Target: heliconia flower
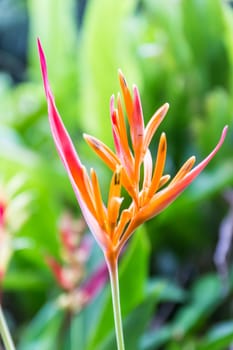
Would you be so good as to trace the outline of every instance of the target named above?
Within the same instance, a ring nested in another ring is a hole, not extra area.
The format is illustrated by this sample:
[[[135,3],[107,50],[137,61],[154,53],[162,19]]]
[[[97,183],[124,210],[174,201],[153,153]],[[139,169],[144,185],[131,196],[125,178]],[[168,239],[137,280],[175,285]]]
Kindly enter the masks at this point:
[[[83,219],[74,219],[70,213],[67,212],[62,215],[61,221],[60,219],[59,224],[58,231],[59,235],[61,248],[60,254],[61,262],[58,262],[54,257],[50,256],[46,257],[46,261],[53,273],[59,285],[65,290],[71,290],[76,288],[84,278],[86,271],[85,265],[91,253],[92,245],[93,241],[89,235],[84,235],[85,227]]]
[[[73,270],[64,267],[54,258],[50,256],[46,258],[46,261],[48,265],[51,269],[56,280],[60,287],[64,289],[65,290],[69,290],[73,289],[76,283],[77,283],[76,278],[76,276]]]
[[[60,221],[59,228],[59,233],[61,245],[60,258],[61,262],[51,256],[46,257],[46,261],[52,272],[58,284],[63,291],[63,294],[58,297],[58,304],[62,307],[76,312],[81,310],[84,306],[93,300],[100,290],[106,283],[108,276],[107,266],[105,262],[101,263],[87,278],[86,273],[86,265],[91,253],[93,240],[90,235],[84,235],[84,231],[85,227],[82,219],[74,219],[69,213],[65,213]]]
[[[156,160],[154,167],[149,147],[152,137],[165,116],[169,106],[167,103],[157,110],[145,127],[139,92],[136,86],[133,87],[133,94],[131,94],[123,74],[119,71],[119,78],[129,126],[130,139],[129,141],[120,95],[117,96],[117,108],[114,107],[114,97],[111,98],[110,107],[115,153],[107,146],[96,138],[88,135],[83,135],[86,141],[113,172],[109,193],[107,205],[103,203],[96,172],[92,168],[89,175],[76,152],[72,142],[63,124],[56,107],[54,98],[49,84],[45,57],[39,40],[38,46],[45,91],[48,105],[49,119],[52,133],[57,149],[67,171],[84,217],[90,229],[103,251],[108,261],[117,260],[120,252],[126,242],[138,226],[158,214],[174,201],[200,173],[204,169],[220,148],[226,136],[227,127],[224,128],[219,141],[214,149],[203,161],[193,168],[195,157],[190,157],[167,186],[161,189],[169,180],[170,176],[164,173],[167,148],[166,135],[162,133],[158,147]],[[121,204],[123,200],[121,196],[121,185],[125,188],[133,200],[128,208],[121,210]],[[143,179],[141,179],[141,169],[143,165]]]
[[[97,267],[97,268],[91,275],[83,284],[81,287],[81,294],[85,303],[86,304],[92,300],[102,288],[106,283],[108,279],[108,271],[107,266],[104,262]]]
[[[83,237],[86,226],[84,221],[81,217],[75,220],[69,212],[63,214],[61,219],[59,223],[59,231],[60,235],[61,243],[63,247],[63,252],[66,252],[66,256],[67,255],[73,256],[75,251],[76,252],[78,247],[78,259],[85,261],[89,255],[91,250],[92,243],[88,237]]]
[[[108,279],[108,271],[106,263],[102,263],[96,269],[85,281],[76,288],[69,291],[69,293],[61,294],[58,299],[58,305],[63,308],[69,310],[73,312],[79,312],[92,301],[104,286]]]
[[[108,271],[107,266],[105,262],[101,263],[91,274],[89,277],[85,278],[82,276],[84,280],[78,281],[76,271],[69,268],[65,267],[59,263],[53,257],[47,258],[47,262],[53,272],[54,275],[59,286],[63,289],[64,293],[58,297],[58,304],[63,308],[65,308],[75,312],[80,311],[89,303],[90,303],[104,286],[108,279]]]

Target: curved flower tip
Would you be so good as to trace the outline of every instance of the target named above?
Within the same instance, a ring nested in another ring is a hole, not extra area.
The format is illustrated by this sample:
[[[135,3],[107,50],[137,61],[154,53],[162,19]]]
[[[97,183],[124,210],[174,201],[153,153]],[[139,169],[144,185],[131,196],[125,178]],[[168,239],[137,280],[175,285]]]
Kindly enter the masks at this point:
[[[44,87],[46,96],[47,98],[48,93],[49,85],[47,77],[47,68],[45,56],[43,51],[41,43],[39,38],[38,37],[37,42],[39,55],[40,59],[42,75],[43,79]]]
[[[126,242],[138,226],[157,215],[165,209],[187,188],[204,169],[216,154],[222,145],[225,139],[227,132],[228,127],[226,125],[223,130],[220,138],[218,143],[211,153],[200,163],[196,167],[191,170],[192,166],[193,166],[195,161],[195,157],[190,157],[177,173],[177,174],[171,182],[166,188],[156,192],[153,182],[153,178],[158,171],[156,169],[160,168],[159,164],[155,167],[155,171],[148,191],[145,187],[141,192],[141,197],[143,205],[141,207],[135,214],[131,220],[128,226],[123,234],[119,243],[119,250],[121,250]],[[160,172],[160,182],[163,183],[163,179],[167,177],[167,174],[161,177],[162,173]],[[150,196],[150,191],[153,186],[153,197]],[[157,158],[157,163],[160,156],[158,153]],[[161,160],[158,162],[161,163]]]
[[[145,221],[157,215],[176,199],[195,179],[204,169],[216,154],[222,145],[225,139],[227,132],[228,126],[225,126],[220,137],[219,141],[216,146],[210,154],[200,163],[196,167],[191,170],[192,166],[195,161],[195,157],[190,157],[171,182],[165,189],[158,192],[152,199],[140,212],[137,219],[140,223]]]
[[[82,165],[75,151],[74,147],[70,138],[63,124],[60,116],[57,110],[55,103],[54,98],[50,89],[48,78],[46,61],[45,56],[40,42],[38,38],[38,48],[41,66],[42,75],[43,79],[45,92],[48,104],[48,108],[49,120],[52,132],[58,151],[69,174],[73,177],[77,176],[81,176],[82,170]]]

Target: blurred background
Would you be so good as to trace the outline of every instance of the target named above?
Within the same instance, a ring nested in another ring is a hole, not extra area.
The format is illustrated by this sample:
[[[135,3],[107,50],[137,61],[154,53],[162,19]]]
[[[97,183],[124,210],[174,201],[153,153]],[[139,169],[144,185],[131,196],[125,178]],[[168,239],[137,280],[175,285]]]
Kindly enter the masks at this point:
[[[80,262],[82,272],[79,278],[80,265],[74,264],[63,238],[65,217],[67,231],[79,235],[81,230],[91,241],[91,237],[80,221],[80,212],[68,179],[55,149],[48,124],[47,109],[40,72],[36,41],[39,36],[46,54],[50,80],[59,111],[86,168],[95,167],[100,178],[103,196],[108,198],[104,190],[109,185],[110,173],[82,139],[82,132],[94,135],[113,147],[109,111],[110,96],[119,91],[117,69],[122,68],[130,87],[135,82],[139,88],[146,122],[164,102],[170,102],[170,108],[150,147],[155,158],[158,139],[162,131],[166,131],[168,142],[166,173],[174,174],[188,157],[195,153],[198,163],[215,147],[224,125],[229,124],[227,139],[219,152],[208,167],[182,196],[164,212],[146,224],[134,235],[121,261],[120,273],[122,305],[127,349],[138,350],[166,349],[170,350],[215,349],[233,349],[233,302],[232,245],[233,223],[233,37],[233,2],[221,0],[128,0],[121,1],[105,0],[0,0],[0,273],[0,285],[1,301],[17,347],[22,350],[55,349],[111,350],[115,348],[113,323],[109,288],[106,278],[87,304],[71,294],[83,289],[96,271],[96,266],[103,267],[103,256],[94,242],[88,250],[88,258]],[[75,275],[75,283],[69,288],[60,277],[64,271]],[[79,249],[83,239],[79,238],[74,249]]]

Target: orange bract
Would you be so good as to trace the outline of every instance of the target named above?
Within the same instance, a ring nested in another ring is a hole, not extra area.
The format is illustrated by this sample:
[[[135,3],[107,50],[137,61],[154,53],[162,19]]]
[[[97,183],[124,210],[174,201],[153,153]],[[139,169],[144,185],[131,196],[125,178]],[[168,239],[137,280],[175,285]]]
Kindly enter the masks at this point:
[[[46,96],[48,104],[48,110],[51,129],[56,146],[69,176],[84,217],[93,234],[104,252],[105,256],[117,258],[125,243],[138,226],[159,213],[175,200],[178,195],[191,183],[206,166],[219,149],[225,139],[227,127],[223,129],[222,135],[216,147],[205,159],[194,168],[195,157],[189,158],[166,188],[161,189],[170,179],[169,175],[163,174],[165,165],[167,148],[166,135],[162,133],[158,147],[157,154],[154,167],[149,147],[152,137],[165,116],[169,106],[166,102],[152,117],[145,128],[139,92],[135,85],[132,96],[123,74],[119,71],[119,76],[129,127],[130,140],[128,139],[126,122],[124,116],[120,95],[117,96],[117,107],[114,106],[114,95],[111,99],[110,107],[115,153],[107,146],[95,137],[84,134],[85,140],[113,172],[113,176],[110,184],[108,202],[106,206],[103,202],[96,172],[91,168],[90,177],[75,151],[74,147],[56,108],[54,99],[49,86],[45,57],[39,41],[38,42],[39,52]],[[125,188],[133,200],[128,209],[120,210],[123,199],[121,195],[121,185]],[[140,177],[142,165],[144,169],[142,180]]]

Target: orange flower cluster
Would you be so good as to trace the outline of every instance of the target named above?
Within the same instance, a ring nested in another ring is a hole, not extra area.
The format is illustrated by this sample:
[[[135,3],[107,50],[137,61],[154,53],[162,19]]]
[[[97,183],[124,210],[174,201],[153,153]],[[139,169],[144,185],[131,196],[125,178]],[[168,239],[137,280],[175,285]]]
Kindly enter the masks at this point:
[[[84,235],[85,225],[83,219],[73,219],[72,215],[66,212],[62,217],[59,227],[59,233],[61,244],[61,262],[59,262],[52,256],[47,257],[46,260],[57,282],[64,292],[58,297],[58,303],[61,307],[69,310],[75,312],[82,310],[96,295],[106,282],[108,277],[107,268],[105,263],[100,264],[91,275],[87,277],[86,265],[91,253],[92,247],[92,236]]]
[[[165,132],[161,135],[158,147],[156,159],[153,166],[153,158],[149,146],[152,138],[158,127],[164,118],[169,107],[166,102],[152,117],[145,127],[139,92],[136,86],[133,87],[133,95],[130,91],[123,75],[119,71],[119,77],[129,128],[129,138],[128,135],[127,126],[120,95],[117,96],[116,109],[114,105],[114,97],[111,98],[110,109],[113,135],[115,147],[115,153],[101,141],[89,135],[83,135],[86,141],[113,172],[107,204],[103,202],[97,177],[95,170],[91,168],[89,176],[85,167],[81,162],[75,150],[71,140],[63,124],[56,107],[53,95],[49,86],[45,56],[38,40],[39,53],[44,84],[48,107],[49,118],[51,129],[56,146],[69,176],[82,212],[89,227],[102,249],[108,261],[116,261],[125,243],[139,225],[157,215],[176,199],[191,182],[196,178],[218,151],[226,136],[227,127],[224,127],[220,140],[214,149],[203,161],[193,168],[195,157],[190,157],[167,186],[163,187],[170,180],[170,176],[164,173],[167,145]],[[131,196],[132,201],[128,208],[121,210],[122,201],[121,190],[122,185]]]

